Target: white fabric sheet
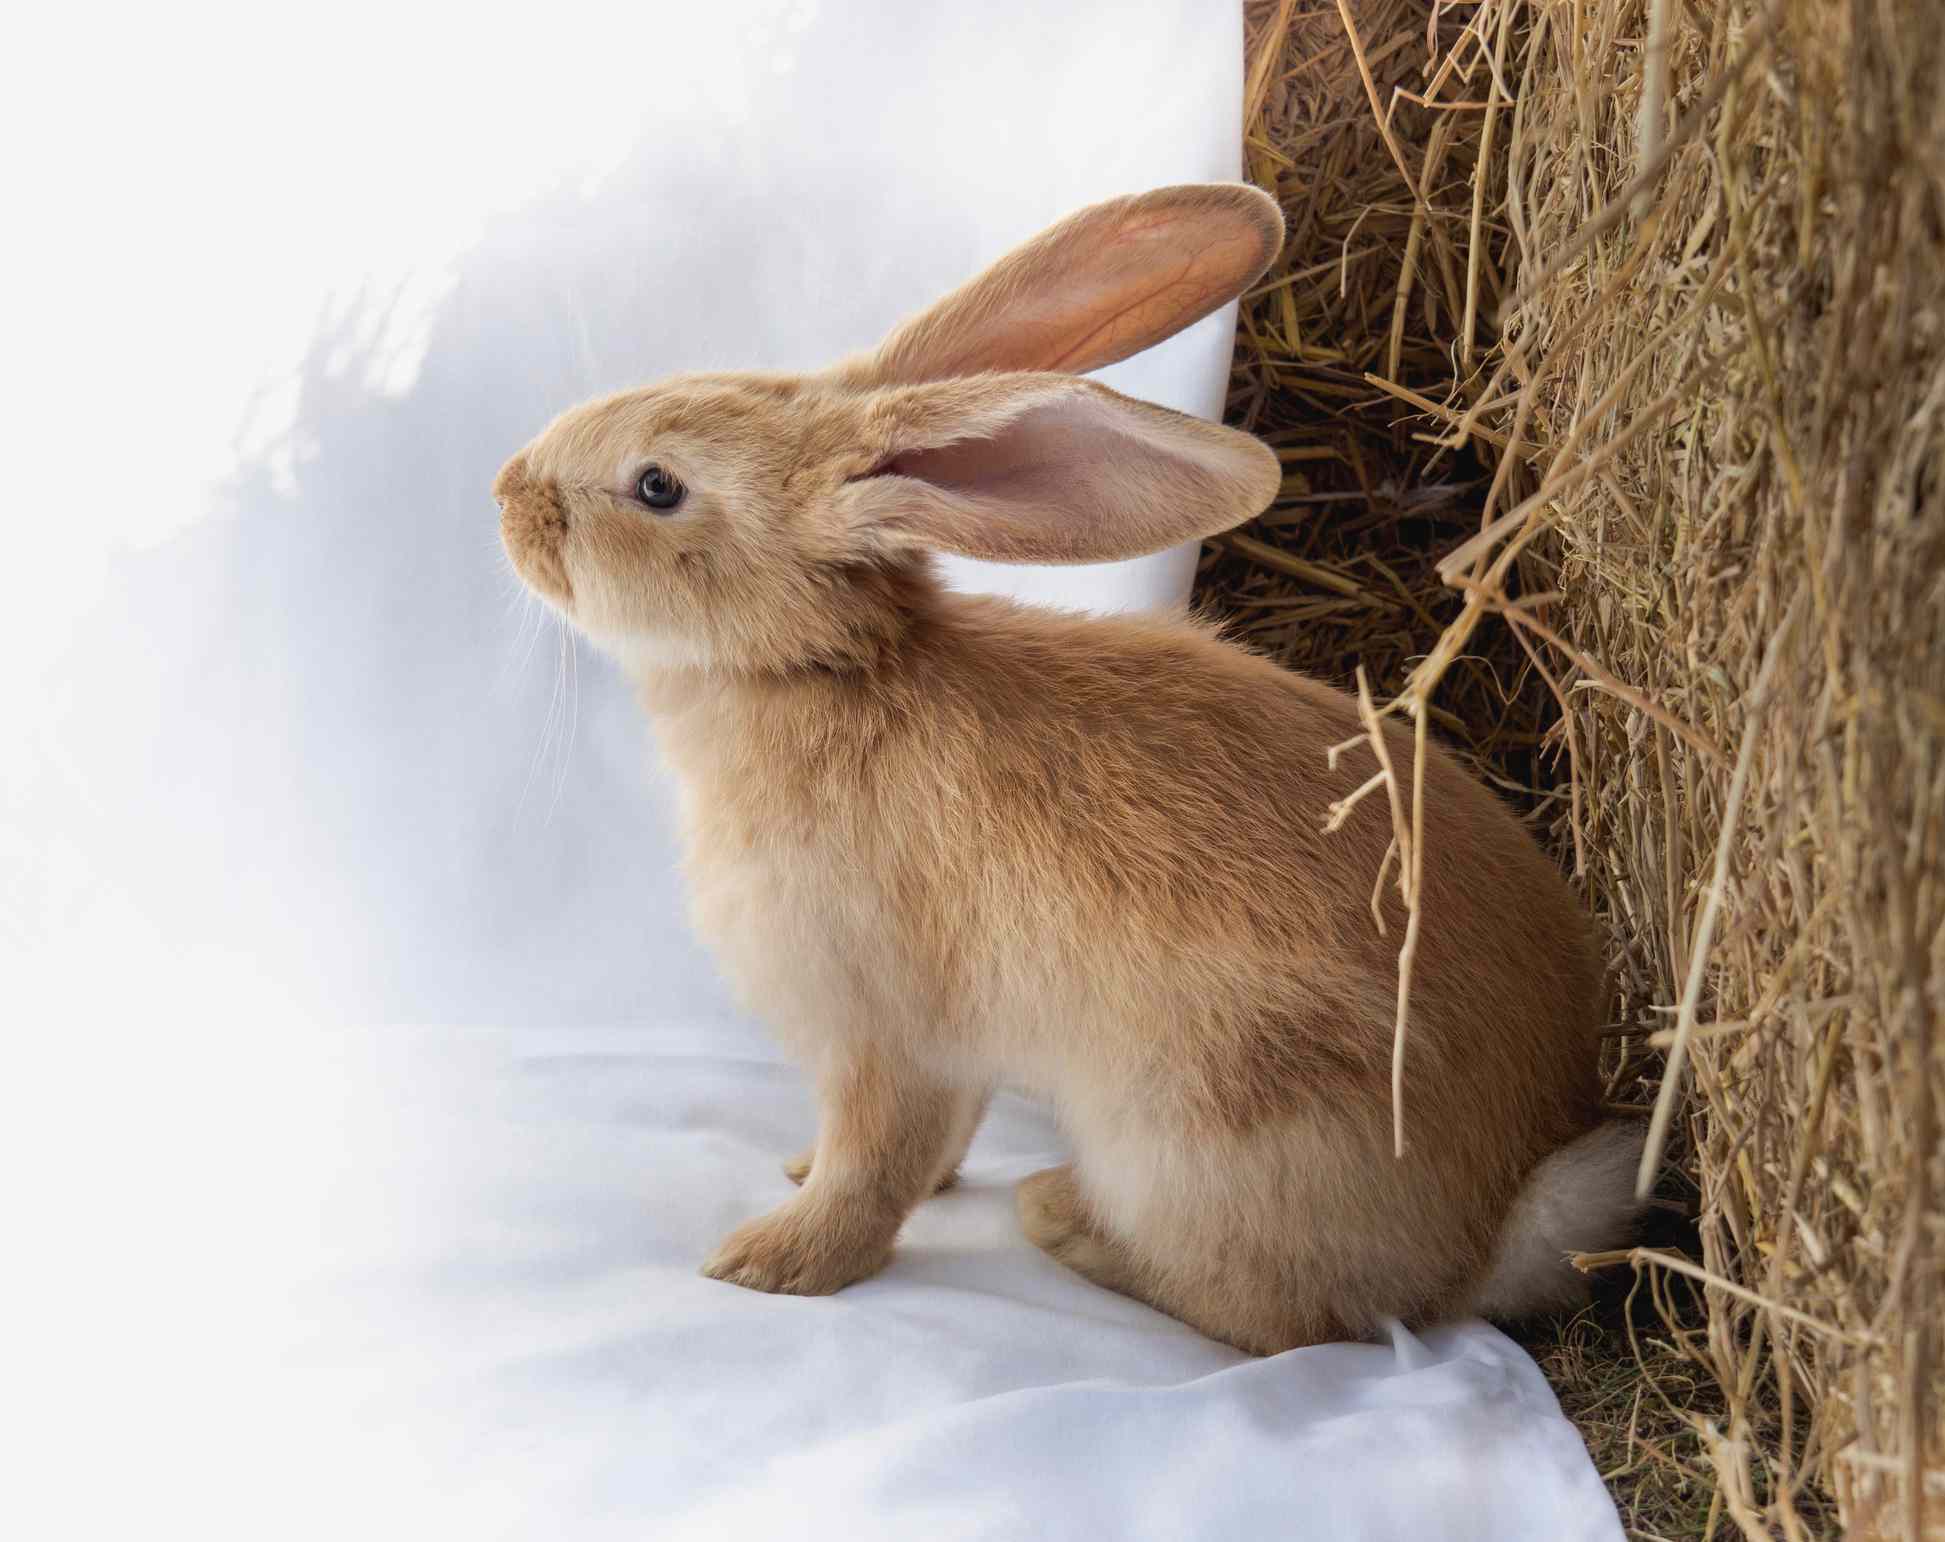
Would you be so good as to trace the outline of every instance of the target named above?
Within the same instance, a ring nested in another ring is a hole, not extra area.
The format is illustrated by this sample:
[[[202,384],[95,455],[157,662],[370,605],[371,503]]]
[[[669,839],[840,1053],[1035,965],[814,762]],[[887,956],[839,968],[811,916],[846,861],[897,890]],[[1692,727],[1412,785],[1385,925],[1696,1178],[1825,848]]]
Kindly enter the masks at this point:
[[[1013,1217],[1011,1183],[1062,1155],[1046,1115],[1002,1097],[970,1153],[961,1187],[921,1206],[884,1274],[830,1298],[763,1297],[699,1277],[695,1266],[723,1230],[788,1194],[779,1159],[809,1142],[813,1117],[799,1077],[747,1029],[665,1025],[614,1030],[447,1031],[390,1037],[346,1084],[374,1095],[364,1162],[335,1167],[338,1204],[369,1215],[384,1188],[388,1241],[318,1275],[319,1288],[368,1302],[349,1339],[343,1312],[323,1314],[324,1334],[279,1347],[283,1392],[332,1411],[337,1451],[355,1453],[382,1489],[319,1494],[304,1521],[322,1537],[381,1512],[412,1522],[412,1534],[528,1538],[1156,1538],[1610,1539],[1619,1535],[1604,1491],[1531,1360],[1480,1323],[1253,1360],[1079,1279],[1024,1242]],[[269,1471],[299,1477],[306,1463],[279,1449]]]
[[[292,18],[248,6],[34,14],[11,39],[24,66],[0,111],[32,162],[11,192],[18,225],[47,237],[1,253],[11,514],[0,647],[10,741],[0,759],[0,976],[11,1059],[1,1128],[18,1264],[6,1274],[15,1409],[32,1416],[10,1450],[8,1531],[38,1537],[1333,1537],[1616,1537],[1612,1505],[1529,1360],[1485,1325],[1251,1362],[1061,1272],[1019,1237],[1007,1185],[1061,1152],[1046,1115],[1003,1100],[970,1154],[965,1189],[923,1206],[886,1274],[825,1301],[768,1299],[697,1277],[719,1235],[785,1195],[778,1164],[811,1136],[800,1081],[734,1011],[682,921],[666,787],[621,682],[524,602],[504,571],[487,490],[499,462],[564,405],[679,368],[813,365],[854,347],[1046,221],[1093,197],[1236,171],[1240,24],[1229,0],[584,4],[547,7],[332,6]],[[1219,317],[1110,377],[1133,392],[1206,413],[1219,406],[1228,335]],[[1169,599],[1187,580],[1181,555],[1047,595],[1101,606]]]

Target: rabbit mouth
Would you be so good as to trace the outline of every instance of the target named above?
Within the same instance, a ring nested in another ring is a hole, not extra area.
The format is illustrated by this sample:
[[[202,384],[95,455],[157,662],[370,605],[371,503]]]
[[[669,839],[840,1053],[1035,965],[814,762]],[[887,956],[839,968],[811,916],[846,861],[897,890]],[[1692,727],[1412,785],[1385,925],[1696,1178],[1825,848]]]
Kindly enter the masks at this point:
[[[500,506],[502,543],[517,573],[526,583],[547,598],[565,606],[572,601],[573,591],[561,550],[568,526],[566,511],[555,488],[537,483],[527,473],[524,457],[514,457],[496,480],[494,494]]]
[[[564,605],[570,604],[573,598],[572,584],[562,558],[561,539],[565,532],[565,522],[533,518],[518,510],[510,509],[502,515],[502,541],[516,570],[526,583],[546,597]]]

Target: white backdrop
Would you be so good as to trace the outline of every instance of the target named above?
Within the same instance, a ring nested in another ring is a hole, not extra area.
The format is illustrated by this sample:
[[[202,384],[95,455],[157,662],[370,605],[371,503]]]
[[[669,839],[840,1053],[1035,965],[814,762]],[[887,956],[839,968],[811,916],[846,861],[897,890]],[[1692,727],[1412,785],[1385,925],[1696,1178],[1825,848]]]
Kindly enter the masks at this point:
[[[783,1195],[776,1163],[808,1139],[811,1112],[793,1074],[731,1009],[682,922],[662,777],[615,675],[543,619],[505,572],[488,487],[499,462],[566,404],[680,368],[813,366],[854,347],[1050,220],[1098,196],[1237,173],[1241,24],[1228,0],[1000,0],[936,8],[889,0],[633,5],[146,9],[13,24],[18,81],[0,103],[17,235],[4,254],[9,585],[0,627],[10,742],[0,760],[0,945],[11,1054],[5,1153],[26,1266],[12,1278],[31,1421],[16,1506],[42,1506],[34,1535],[115,1535],[194,1521],[201,1535],[647,1536],[790,1535],[1617,1535],[1610,1505],[1530,1361],[1485,1327],[1252,1363],[1061,1273],[1016,1236],[1006,1184],[1059,1153],[1044,1115],[1004,1102],[972,1154],[966,1191],[924,1207],[888,1275],[825,1303],[762,1299],[693,1275],[716,1234]],[[1207,414],[1220,408],[1228,316],[1108,374],[1121,388]],[[1092,578],[1095,604],[1179,595],[1191,553]]]

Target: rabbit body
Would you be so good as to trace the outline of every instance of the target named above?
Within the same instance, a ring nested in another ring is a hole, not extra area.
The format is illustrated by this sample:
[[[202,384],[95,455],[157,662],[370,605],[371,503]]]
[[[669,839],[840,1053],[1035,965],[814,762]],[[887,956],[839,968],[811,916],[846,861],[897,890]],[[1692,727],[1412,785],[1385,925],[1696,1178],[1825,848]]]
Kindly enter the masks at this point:
[[[1082,210],[895,331],[876,351],[816,376],[692,376],[569,411],[505,466],[496,484],[504,543],[520,575],[632,673],[680,785],[694,921],[743,999],[796,1051],[818,1087],[820,1134],[790,1201],[730,1234],[704,1272],[761,1291],[830,1292],[878,1270],[911,1208],[951,1179],[993,1088],[1015,1086],[1052,1103],[1075,1158],[1020,1185],[1020,1216],[1031,1239],[1071,1268],[1239,1346],[1262,1353],[1468,1308],[1513,1315],[1573,1298],[1566,1249],[1612,1245],[1631,1208],[1633,1130],[1600,1123],[1596,1070],[1602,970],[1590,926],[1560,877],[1508,811],[1434,746],[1424,752],[1421,907],[1401,1101],[1409,1149],[1393,1154],[1392,1041],[1405,913],[1385,872],[1393,827],[1385,799],[1369,795],[1328,835],[1329,812],[1377,769],[1361,730],[1353,702],[1177,618],[1069,616],[944,590],[930,552],[1027,562],[1115,560],[1228,529],[1266,506],[1281,480],[1276,456],[1250,436],[1127,399],[1077,375],[1150,345],[1243,291],[1278,249],[1276,206],[1250,188],[1171,188]],[[1414,775],[1411,737],[1389,724],[1386,743],[1401,783]]]

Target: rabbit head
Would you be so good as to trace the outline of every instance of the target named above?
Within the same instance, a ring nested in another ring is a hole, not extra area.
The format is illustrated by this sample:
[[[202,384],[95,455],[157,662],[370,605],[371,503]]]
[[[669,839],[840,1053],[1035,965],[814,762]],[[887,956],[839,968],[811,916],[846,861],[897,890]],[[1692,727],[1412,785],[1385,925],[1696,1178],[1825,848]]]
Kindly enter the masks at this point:
[[[627,660],[741,670],[865,663],[897,633],[934,550],[1010,563],[1082,563],[1129,558],[1239,525],[1269,503],[1280,480],[1276,457],[1253,437],[1123,396],[1079,375],[1135,354],[1237,297],[1273,260],[1284,228],[1273,200],[1243,185],[1167,188],[1093,206],[1057,224],[895,331],[876,349],[816,375],[694,374],[568,411],[504,466],[495,485],[506,549],[523,579],[597,641]]]

